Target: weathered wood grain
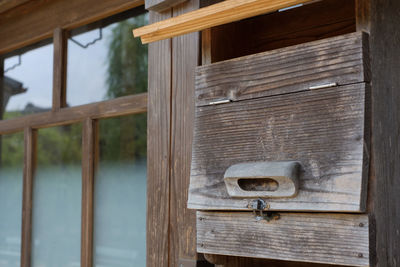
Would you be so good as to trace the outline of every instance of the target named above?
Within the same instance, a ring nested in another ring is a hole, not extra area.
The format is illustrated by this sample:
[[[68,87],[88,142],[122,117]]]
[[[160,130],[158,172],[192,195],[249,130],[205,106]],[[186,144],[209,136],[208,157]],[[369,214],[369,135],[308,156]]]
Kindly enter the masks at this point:
[[[32,211],[33,189],[33,183],[34,175],[36,164],[36,151],[37,131],[31,128],[27,127],[24,130],[24,166],[23,173],[24,177],[23,182],[22,223],[21,240],[21,262],[20,267],[31,267],[31,252],[32,220]]]
[[[369,76],[365,75],[366,68],[364,60],[364,55],[368,41],[368,34],[357,32],[298,45],[226,61],[198,67],[196,73],[196,105],[207,105],[211,102],[222,99],[241,100],[265,96],[295,92],[306,90],[312,86],[330,83],[336,83],[340,85],[368,81]]]
[[[355,8],[354,1],[344,0],[325,0],[288,10],[284,12],[276,12],[214,27],[210,29],[212,42],[210,46],[212,62],[216,62],[271,50],[317,40],[354,32],[356,31],[355,14]]]
[[[169,242],[170,220],[170,190],[171,164],[170,151],[171,147],[170,143],[171,137],[171,77],[172,73],[171,66],[172,45],[170,40],[149,44],[149,51],[148,90],[149,94],[148,103],[149,108],[148,112],[147,145],[148,160],[147,167],[147,222],[146,226],[147,244],[147,252],[146,265],[149,267],[161,267],[168,266],[170,246]],[[158,13],[150,11],[149,16],[150,22],[159,21],[171,17],[171,12]]]
[[[275,220],[257,220],[251,213],[241,212],[199,212],[197,214],[197,243],[198,251],[204,253],[287,260],[303,262],[311,262],[358,266],[369,266],[369,248],[368,244],[369,226],[367,215],[321,214],[285,213],[275,214]]]
[[[366,105],[366,89],[363,83],[325,89],[313,90],[217,105],[197,107],[196,111],[190,187],[188,204],[190,208],[222,210],[247,210],[249,199],[234,199],[229,197],[223,179],[225,170],[231,165],[246,162],[293,160],[300,161],[304,169],[299,178],[299,193],[295,198],[281,199],[265,199],[272,210],[332,211],[351,212],[361,212],[365,210],[366,183],[369,158],[364,155],[364,145],[370,141],[363,135],[369,132],[369,126],[365,119]]]
[[[195,211],[187,208],[188,189],[189,185],[190,177],[191,153],[194,122],[194,112],[195,70],[198,64],[199,58],[199,33],[186,34],[172,39],[172,71],[171,120],[171,154],[170,219],[170,253],[169,266],[180,266],[180,264],[185,267],[196,266],[197,262],[196,241],[196,218]],[[191,0],[173,8],[173,15],[177,16],[186,12],[197,9],[199,5],[199,0]],[[187,261],[191,259],[191,266]],[[187,260],[182,263],[182,259]]]
[[[28,115],[7,120],[0,121],[0,134],[13,133],[21,130],[28,126],[36,129],[40,128],[64,125],[82,121],[87,118],[97,119],[113,117],[126,115],[147,112],[147,93],[143,93],[134,95],[116,98],[116,99],[100,102],[79,106],[68,108],[63,108],[56,112],[47,112]]]
[[[296,5],[302,3],[310,2],[312,0],[227,0],[216,4],[183,14],[179,16],[145,26],[134,30],[133,33],[135,37],[141,37],[142,43],[148,43],[174,37],[185,34],[202,30],[211,27],[251,17],[267,13],[276,11],[280,9]]]

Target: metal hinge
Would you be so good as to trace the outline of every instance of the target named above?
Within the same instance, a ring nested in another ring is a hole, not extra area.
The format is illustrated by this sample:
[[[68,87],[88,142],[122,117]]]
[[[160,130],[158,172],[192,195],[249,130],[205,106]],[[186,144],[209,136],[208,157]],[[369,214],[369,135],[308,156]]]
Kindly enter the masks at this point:
[[[323,89],[324,88],[334,87],[338,86],[338,83],[336,82],[332,83],[323,84],[319,85],[311,86],[310,85],[309,90]]]

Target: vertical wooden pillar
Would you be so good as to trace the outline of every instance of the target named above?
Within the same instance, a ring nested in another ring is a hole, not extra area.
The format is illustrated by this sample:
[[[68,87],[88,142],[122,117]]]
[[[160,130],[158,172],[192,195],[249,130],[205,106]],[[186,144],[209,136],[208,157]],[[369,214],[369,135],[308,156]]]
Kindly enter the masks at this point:
[[[371,262],[371,266],[400,266],[400,146],[400,46],[400,1],[371,0],[371,24],[370,47],[372,78],[372,154],[375,176],[373,202],[371,213],[371,218],[376,224],[376,231],[371,237],[371,253],[376,255]]]
[[[194,267],[197,265],[196,239],[196,218],[195,211],[187,209],[187,203],[191,163],[192,141],[194,122],[194,109],[195,69],[199,63],[199,48],[200,44],[199,33],[197,32],[176,37],[172,39],[172,107],[171,162],[171,212],[170,219],[171,223],[170,240],[171,252],[170,257],[169,266]],[[191,0],[173,8],[173,17],[199,8],[199,0]]]
[[[31,252],[32,220],[32,212],[33,190],[33,182],[36,163],[36,147],[37,131],[29,127],[24,129],[24,159],[23,182],[23,196],[22,211],[21,248],[21,267],[30,267],[31,263]]]
[[[93,207],[94,191],[95,157],[95,148],[97,133],[97,122],[87,117],[83,124],[82,139],[82,200],[81,231],[81,267],[92,267],[93,259]]]
[[[53,69],[53,101],[52,110],[55,111],[59,110],[61,108],[66,106],[66,80],[67,58],[67,35],[66,31],[60,28],[55,28],[53,35],[54,48]]]
[[[148,77],[148,130],[147,145],[148,145],[147,182],[147,267],[161,267],[168,266],[170,247],[169,248],[170,214],[170,163],[171,109],[171,40],[165,40],[149,44]],[[171,10],[162,13],[150,12],[150,24],[171,17]]]

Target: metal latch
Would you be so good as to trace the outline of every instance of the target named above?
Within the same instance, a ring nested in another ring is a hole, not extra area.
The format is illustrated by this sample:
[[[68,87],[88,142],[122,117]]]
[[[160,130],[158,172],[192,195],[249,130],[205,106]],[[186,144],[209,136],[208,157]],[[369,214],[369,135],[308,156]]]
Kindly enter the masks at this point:
[[[268,221],[268,222],[272,220],[278,220],[280,217],[279,213],[268,211],[269,207],[269,205],[262,199],[261,198],[250,201],[248,205],[248,208],[253,210],[253,213],[257,221],[264,220]]]

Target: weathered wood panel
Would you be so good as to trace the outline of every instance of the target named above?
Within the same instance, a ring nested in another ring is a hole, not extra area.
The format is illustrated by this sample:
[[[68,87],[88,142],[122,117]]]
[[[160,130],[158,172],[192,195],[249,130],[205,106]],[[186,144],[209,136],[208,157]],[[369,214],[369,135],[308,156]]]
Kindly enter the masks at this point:
[[[171,164],[170,160],[171,120],[171,78],[172,72],[171,68],[172,46],[170,40],[149,44],[148,95],[149,93],[148,106],[147,150],[148,155],[147,172],[147,222],[146,226],[147,244],[147,254],[146,265],[149,267],[161,267],[168,266],[170,247],[169,243],[170,223],[170,190]],[[159,21],[168,18],[172,15],[170,11],[162,13],[150,12],[149,18],[151,22]]]
[[[334,83],[341,85],[360,82],[369,81],[368,68],[364,60],[366,48],[368,44],[368,35],[358,32],[275,50],[226,61],[198,67],[196,73],[196,105],[207,105],[211,102],[223,99],[229,99],[233,101],[265,96],[295,92],[306,90],[310,87],[323,84]]]
[[[211,28],[212,41],[211,45],[212,62],[215,62],[262,52],[275,49],[349,33],[356,31],[355,12],[354,0],[325,0],[282,12],[276,12],[251,18],[237,22],[227,24]]]
[[[366,99],[364,82],[352,85],[335,87],[328,89],[312,90],[217,105],[197,107],[195,121],[195,129],[192,160],[191,179],[188,204],[190,208],[224,210],[246,210],[250,199],[235,199],[229,197],[223,179],[225,169],[234,164],[248,162],[290,160],[300,161],[304,169],[299,178],[299,193],[295,198],[275,199],[265,199],[272,210],[334,211],[351,212],[359,212],[365,210],[366,181],[368,173],[368,157],[364,155],[364,145],[370,141],[363,136],[369,132],[364,115],[368,109],[365,105]]]
[[[66,107],[66,91],[67,69],[67,47],[68,49],[67,40],[67,32],[60,28],[56,28],[53,34],[54,54],[53,61],[54,59],[53,68],[53,93],[52,110],[57,111],[61,108]]]
[[[369,249],[368,240],[369,230],[368,215],[318,214],[290,213],[280,213],[275,220],[268,221],[264,220],[257,220],[251,213],[241,212],[197,212],[197,246],[199,252],[205,253],[286,260],[335,264],[340,265],[363,266],[369,266]]]
[[[371,214],[372,219],[376,221],[375,234],[371,235],[374,256],[371,262],[371,266],[388,267],[400,266],[400,146],[400,66],[399,62],[400,56],[400,30],[399,26],[400,20],[400,1],[371,0],[371,44],[371,55],[372,81],[373,88],[372,93],[372,137],[373,143],[372,156],[374,160],[375,174],[373,189],[374,193]]]
[[[195,211],[187,209],[188,187],[189,187],[192,144],[194,121],[194,112],[195,70],[198,64],[199,58],[199,33],[194,33],[181,36],[172,39],[172,98],[171,115],[172,119],[171,138],[171,163],[170,224],[170,255],[169,266],[173,266],[196,267],[197,262],[196,241],[196,218]],[[199,4],[199,0],[191,0],[173,8],[173,15],[177,16],[181,14],[198,8]]]

